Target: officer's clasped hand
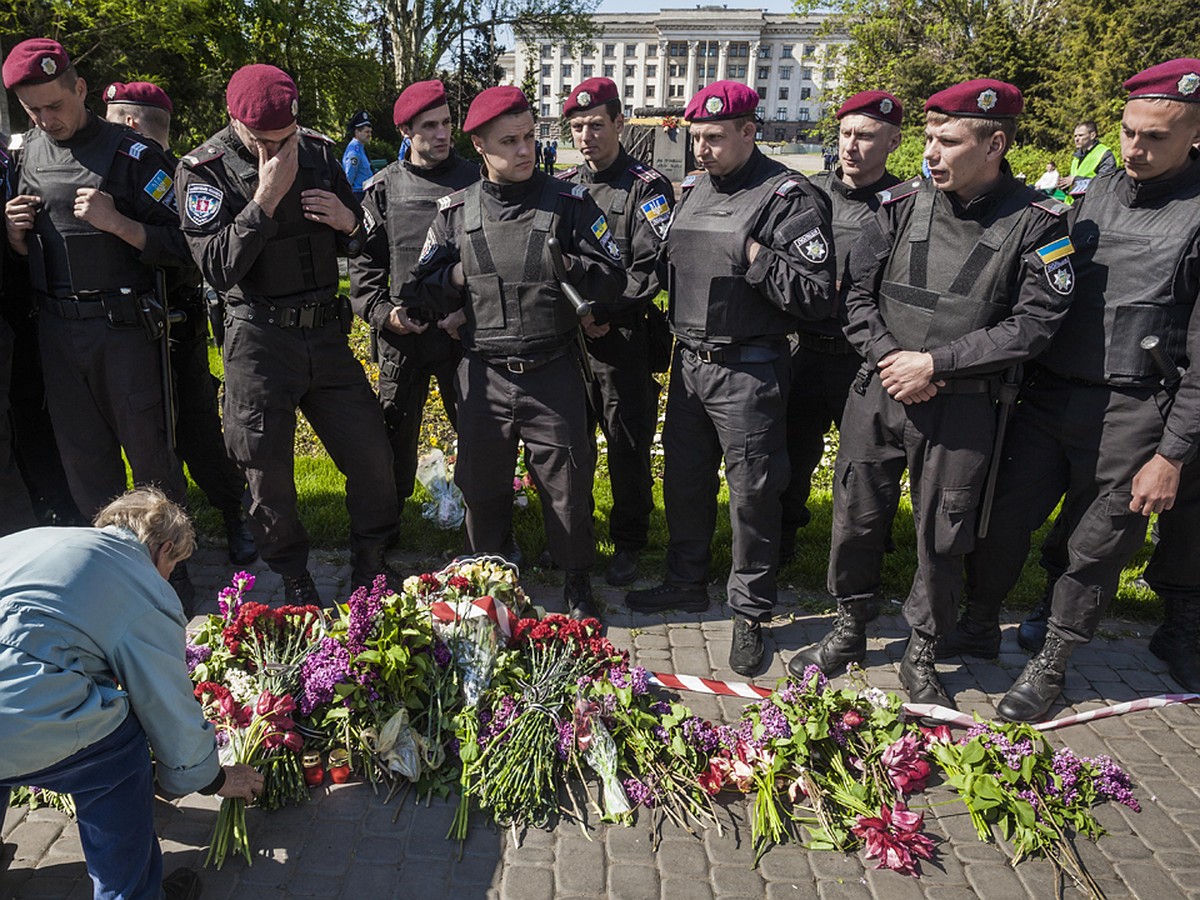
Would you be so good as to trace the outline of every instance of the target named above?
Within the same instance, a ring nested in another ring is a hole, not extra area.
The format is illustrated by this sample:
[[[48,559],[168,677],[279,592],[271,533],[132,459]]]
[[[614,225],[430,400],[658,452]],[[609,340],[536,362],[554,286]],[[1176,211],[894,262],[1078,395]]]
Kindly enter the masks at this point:
[[[8,201],[5,207],[5,222],[9,241],[15,252],[21,255],[27,254],[25,233],[33,227],[37,212],[43,202],[39,196],[23,194],[14,197]]]
[[[389,330],[398,334],[420,334],[426,332],[429,323],[420,323],[414,320],[403,307],[394,307],[389,314],[384,326]]]
[[[878,365],[881,383],[892,398],[907,405],[926,401],[935,396],[939,387],[944,387],[945,381],[932,382],[934,367],[932,356],[925,352],[897,351],[882,359]]]

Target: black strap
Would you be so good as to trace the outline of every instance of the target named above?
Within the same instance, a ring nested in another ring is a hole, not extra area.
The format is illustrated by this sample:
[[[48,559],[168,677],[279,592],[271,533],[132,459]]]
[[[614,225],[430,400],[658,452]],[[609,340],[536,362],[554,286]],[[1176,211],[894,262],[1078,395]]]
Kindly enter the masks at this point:
[[[562,186],[556,179],[548,178],[543,184],[539,197],[527,245],[524,263],[523,281],[529,283],[553,280],[543,263],[545,245],[552,231],[559,192]]]
[[[1013,191],[1001,204],[997,214],[997,218],[983,233],[948,289],[948,293],[968,294],[997,253],[1004,245],[1021,219],[1019,213],[1028,203],[1022,191]]]
[[[927,285],[929,244],[933,207],[935,197],[933,191],[925,190],[916,197],[909,229],[909,283],[914,286],[923,288]]]

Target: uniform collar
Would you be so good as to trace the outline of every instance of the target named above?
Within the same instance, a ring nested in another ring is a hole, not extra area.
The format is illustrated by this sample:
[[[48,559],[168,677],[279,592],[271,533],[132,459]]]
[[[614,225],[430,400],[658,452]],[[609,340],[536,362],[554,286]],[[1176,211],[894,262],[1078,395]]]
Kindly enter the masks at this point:
[[[867,201],[882,191],[898,183],[898,179],[885,169],[883,175],[875,182],[865,188],[853,188],[842,180],[843,171],[840,165],[831,174],[829,181],[831,188],[841,196],[852,201]]]
[[[523,182],[504,184],[493,182],[485,178],[481,182],[481,188],[484,193],[503,202],[518,202],[539,191],[544,181],[548,176],[535,170],[530,178]]]
[[[755,146],[746,162],[740,168],[725,176],[710,176],[714,188],[721,193],[734,193],[743,187],[765,159],[760,150]]]
[[[578,170],[580,183],[611,183],[623,175],[629,167],[631,158],[622,146],[612,164],[600,171],[594,171],[584,162],[579,165]]]
[[[85,144],[97,136],[103,128],[102,120],[89,110],[84,125],[69,138],[63,141],[56,141],[47,134],[45,136],[58,146],[66,148],[75,147]]]
[[[1024,184],[1013,176],[1011,168],[1006,160],[1002,162],[999,181],[988,191],[963,204],[955,195],[941,192],[950,205],[956,217],[967,219],[982,219],[1004,198]]]
[[[402,167],[416,175],[426,177],[440,175],[453,169],[459,164],[460,158],[452,148],[447,158],[431,167],[421,167],[414,164],[408,159],[401,160]]]
[[[1167,178],[1152,179],[1147,181],[1137,181],[1131,178],[1123,170],[1117,177],[1122,180],[1118,188],[1118,197],[1129,207],[1145,206],[1172,195],[1200,180],[1200,156],[1194,148],[1190,152],[1190,164],[1180,172]]]

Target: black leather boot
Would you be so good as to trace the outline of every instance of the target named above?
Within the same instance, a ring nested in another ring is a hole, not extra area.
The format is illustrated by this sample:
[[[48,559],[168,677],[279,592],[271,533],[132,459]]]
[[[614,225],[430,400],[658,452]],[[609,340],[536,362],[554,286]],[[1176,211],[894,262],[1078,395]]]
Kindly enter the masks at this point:
[[[941,705],[954,709],[954,704],[947,695],[936,672],[935,661],[935,640],[913,629],[910,635],[906,651],[899,668],[899,679],[908,693],[910,702]]]
[[[1015,722],[1041,722],[1061,693],[1065,680],[1067,663],[1075,645],[1054,631],[1048,631],[1042,649],[1026,666],[1021,675],[1002,699],[997,708],[998,715],[1005,720]]]
[[[371,587],[376,577],[381,574],[386,576],[391,584],[399,586],[403,580],[399,573],[386,562],[386,545],[381,543],[360,550],[354,554],[351,577],[351,591],[355,590],[361,587]]]
[[[710,603],[706,587],[684,587],[665,582],[652,588],[627,592],[625,603],[632,610],[645,613],[661,612],[669,610],[678,610],[692,612],[702,612],[708,609]]]
[[[563,595],[570,617],[575,619],[600,618],[599,612],[595,604],[588,569],[567,572],[564,581],[564,591]]]
[[[1188,692],[1200,694],[1200,598],[1191,601],[1164,599],[1165,611],[1164,621],[1151,638],[1149,648],[1157,657],[1168,662],[1168,674]]]
[[[819,642],[801,650],[788,662],[787,669],[791,675],[801,679],[807,666],[816,665],[824,675],[831,675],[850,663],[862,663],[866,654],[866,627],[867,603],[863,601],[839,602],[837,614],[830,632]]]
[[[1019,645],[1029,652],[1036,653],[1041,650],[1046,637],[1053,593],[1057,579],[1048,579],[1043,597],[1018,628],[1017,636]]]
[[[255,561],[258,556],[256,545],[244,522],[241,512],[237,510],[228,512],[223,515],[228,551],[228,557],[231,563],[237,565],[247,565]]]
[[[968,656],[989,659],[997,659],[1001,642],[1001,634],[998,622],[998,609],[992,610],[984,609],[981,604],[968,600],[967,606],[953,631],[937,640],[935,655],[938,660],[958,656]]]
[[[745,677],[753,677],[761,667],[765,654],[761,623],[746,618],[740,615],[734,615],[729,663],[732,670]]]
[[[299,576],[283,576],[284,596],[284,604],[299,605],[308,605],[321,606],[321,600],[314,582],[308,571]]]

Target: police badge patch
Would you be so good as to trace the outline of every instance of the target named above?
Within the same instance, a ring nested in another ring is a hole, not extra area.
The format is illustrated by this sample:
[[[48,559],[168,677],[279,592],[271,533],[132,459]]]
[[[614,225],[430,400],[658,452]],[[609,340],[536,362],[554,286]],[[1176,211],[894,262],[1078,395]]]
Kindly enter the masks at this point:
[[[193,223],[203,226],[212,221],[218,215],[223,199],[223,192],[217,187],[203,183],[189,184],[185,202],[185,209],[187,216]]]
[[[824,262],[828,255],[829,251],[828,243],[820,228],[814,228],[793,241],[793,245],[803,258],[817,264]]]
[[[160,169],[156,173],[152,179],[145,185],[144,190],[148,194],[156,201],[171,206],[173,201],[169,198],[164,200],[171,192],[173,180],[167,173]]]
[[[670,225],[671,217],[671,209],[664,195],[660,194],[640,205],[640,209],[655,232],[660,239],[665,239]]]
[[[377,225],[377,223],[373,215],[368,208],[364,204],[363,209],[363,225],[366,232],[370,233],[374,231]]]
[[[620,249],[613,238],[605,218],[602,214],[591,226],[591,230],[594,235],[608,255],[613,259],[619,261],[621,257]]]
[[[1075,278],[1069,257],[1065,257],[1047,266],[1045,270],[1050,287],[1056,292],[1065,296],[1070,294],[1074,288]]]

